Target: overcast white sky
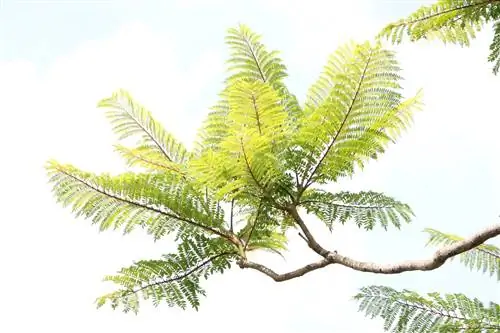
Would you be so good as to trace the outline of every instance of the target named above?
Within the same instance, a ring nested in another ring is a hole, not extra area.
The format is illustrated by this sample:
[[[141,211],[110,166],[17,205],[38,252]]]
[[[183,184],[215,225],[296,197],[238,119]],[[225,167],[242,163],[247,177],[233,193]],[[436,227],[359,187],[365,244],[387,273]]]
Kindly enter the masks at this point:
[[[257,273],[237,269],[206,284],[208,294],[199,312],[171,309],[165,305],[155,308],[144,304],[138,316],[108,309],[95,310],[94,299],[110,287],[100,279],[137,259],[152,258],[173,248],[166,240],[155,244],[141,232],[124,237],[119,233],[100,233],[85,220],[75,220],[69,211],[54,203],[42,166],[51,157],[93,171],[121,170],[121,162],[111,149],[115,139],[101,110],[95,109],[96,102],[121,87],[130,91],[137,100],[149,107],[164,125],[187,142],[214,101],[224,78],[224,64],[227,54],[223,41],[225,30],[242,21],[264,36],[264,41],[270,48],[282,50],[290,75],[289,86],[303,100],[307,87],[315,80],[327,57],[342,41],[370,38],[386,23],[410,12],[424,2],[375,0],[371,1],[200,1],[26,1],[4,0],[0,9],[1,172],[0,282],[3,287],[0,315],[0,332],[138,332],[205,331],[231,332],[236,328],[242,332],[382,332],[380,323],[363,318],[350,298],[363,285],[383,284],[420,291],[462,292],[486,300],[500,301],[500,295],[495,281],[477,273],[469,273],[457,263],[447,264],[438,271],[388,276],[358,273],[342,267],[332,267],[280,285]],[[467,235],[495,221],[500,213],[498,102],[500,78],[494,77],[486,60],[491,33],[486,30],[469,50],[435,43],[421,43],[398,47],[408,94],[423,86],[426,106],[404,138],[381,159],[343,187],[351,189],[370,189],[384,192],[410,204],[418,215],[412,224],[399,231],[365,233],[352,227],[340,229],[331,237],[313,219],[313,228],[326,246],[363,259],[385,262],[429,256],[432,250],[424,247],[426,236],[419,231],[426,227]],[[280,271],[294,268],[315,258],[300,240],[293,240],[287,261],[264,259]]]

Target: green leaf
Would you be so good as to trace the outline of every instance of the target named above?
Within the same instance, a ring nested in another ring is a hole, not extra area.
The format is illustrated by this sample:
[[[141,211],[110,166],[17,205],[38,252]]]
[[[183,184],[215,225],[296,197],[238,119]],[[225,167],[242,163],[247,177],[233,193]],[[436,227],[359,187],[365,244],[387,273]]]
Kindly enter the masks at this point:
[[[236,81],[258,81],[267,83],[277,92],[281,99],[281,102],[291,118],[296,119],[300,113],[301,109],[295,96],[289,92],[283,81],[288,75],[286,71],[286,66],[283,64],[278,51],[268,51],[265,46],[261,43],[261,36],[250,30],[250,28],[244,25],[239,25],[238,28],[230,28],[226,37],[226,42],[232,52],[228,61],[230,76],[227,81],[229,83]]]
[[[470,299],[462,294],[447,294],[442,296],[437,293],[429,293],[426,298],[410,290],[399,291],[385,286],[370,286],[362,288],[354,298],[359,304],[359,311],[372,318],[379,317],[384,320],[384,330],[397,333],[438,332],[498,332],[500,328],[500,305],[491,302],[488,308],[477,299]]]
[[[201,183],[210,184],[212,189],[217,192],[217,197],[229,201],[240,193],[254,191],[263,192],[270,186],[285,177],[283,163],[280,157],[284,150],[288,133],[287,122],[287,114],[279,102],[279,96],[268,84],[257,81],[237,81],[227,91],[228,111],[225,117],[224,121],[228,129],[216,148],[207,150],[190,161],[190,167],[195,178],[199,179]]]
[[[413,113],[421,107],[419,95],[404,101],[400,92],[400,84],[399,67],[393,52],[384,49],[377,45],[373,46],[368,43],[360,44],[351,43],[340,48],[331,56],[320,78],[310,89],[306,102],[305,115],[301,120],[298,131],[293,139],[296,144],[295,151],[301,161],[301,181],[306,188],[313,183],[323,183],[353,174],[355,165],[362,167],[365,162],[384,152],[386,147],[398,138],[402,130],[406,129],[411,122]]]
[[[397,44],[401,43],[405,34],[413,41],[424,39],[437,39],[447,43],[451,43],[458,44],[462,46],[469,46],[471,40],[476,37],[476,33],[480,31],[484,25],[490,22],[495,22],[495,36],[490,48],[491,53],[488,60],[494,63],[493,73],[497,74],[499,66],[499,60],[498,49],[500,46],[500,40],[498,36],[498,20],[500,17],[500,1],[496,0],[440,0],[429,6],[423,6],[407,17],[396,22],[389,24],[380,32],[379,37],[386,38]]]
[[[499,73],[500,67],[500,21],[497,21],[494,26],[494,35],[493,40],[490,46],[490,54],[487,60],[494,63],[493,72],[495,75]]]
[[[157,147],[148,145],[142,145],[135,148],[129,148],[125,146],[117,144],[114,149],[127,161],[128,166],[139,166],[147,169],[153,171],[165,172],[166,171],[179,173],[184,175],[186,173],[185,166],[166,159],[162,153],[158,151]]]
[[[383,194],[370,191],[365,191],[357,193],[343,192],[333,193],[317,190],[310,190],[305,193],[301,203],[309,213],[313,213],[324,222],[332,230],[336,221],[343,224],[351,220],[355,222],[357,226],[366,230],[371,230],[379,223],[385,230],[390,223],[399,229],[402,222],[409,223],[414,214],[409,206]]]
[[[153,118],[150,112],[141,105],[133,100],[129,93],[124,90],[117,90],[111,97],[104,99],[99,102],[98,106],[108,110],[106,114],[113,126],[113,130],[119,135],[119,139],[124,139],[129,137],[138,135],[141,139],[139,146],[143,147],[147,146],[149,150],[156,150],[158,154],[161,154],[166,161],[181,164],[185,163],[190,157],[185,147],[163,128],[161,124]]]
[[[123,228],[126,234],[139,226],[145,228],[157,239],[174,231],[181,235],[190,233],[196,230],[213,234],[222,234],[218,229],[224,224],[223,212],[200,194],[175,173],[167,174],[141,174],[127,173],[117,176],[112,176],[108,174],[97,175],[82,171],[70,165],[62,165],[52,160],[46,167],[53,187],[53,191],[58,201],[65,206],[71,206],[77,217],[82,216],[92,219],[94,223],[99,225],[101,230]]]
[[[206,295],[200,284],[200,279],[205,278],[215,273],[221,273],[231,267],[231,259],[235,251],[228,249],[220,239],[215,240],[197,236],[186,239],[179,245],[176,253],[164,255],[161,260],[141,260],[126,268],[122,269],[117,275],[108,276],[103,280],[113,282],[122,288],[100,297],[96,301],[98,308],[109,302],[114,309],[121,306],[124,312],[132,311],[137,313],[139,306],[139,299],[141,296],[144,300],[151,299],[156,307],[163,301],[170,306],[175,306],[185,309],[188,305],[197,310],[200,305],[200,297]]]

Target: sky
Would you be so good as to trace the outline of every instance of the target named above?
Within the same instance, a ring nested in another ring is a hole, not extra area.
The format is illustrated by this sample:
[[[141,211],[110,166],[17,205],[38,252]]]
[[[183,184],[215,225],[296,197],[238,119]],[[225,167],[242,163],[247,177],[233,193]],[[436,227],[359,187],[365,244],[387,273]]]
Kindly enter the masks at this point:
[[[268,48],[281,50],[290,75],[287,84],[303,102],[308,86],[314,82],[330,53],[349,40],[363,41],[372,38],[384,24],[406,15],[426,2],[373,0],[329,1],[256,0],[252,1],[198,0],[176,1],[29,1],[1,0],[0,15],[0,100],[2,112],[0,138],[2,152],[0,175],[2,179],[0,245],[2,300],[0,304],[0,332],[149,332],[193,331],[243,332],[382,332],[381,322],[364,318],[351,298],[361,286],[380,284],[426,292],[462,293],[486,301],[500,301],[497,282],[479,273],[470,273],[456,261],[431,272],[414,272],[393,276],[359,273],[344,267],[329,267],[295,280],[279,284],[259,273],[236,268],[205,283],[207,294],[198,313],[144,303],[138,316],[104,308],[95,310],[94,299],[112,287],[100,279],[137,260],[157,257],[174,247],[168,240],[154,242],[141,231],[127,236],[112,231],[99,233],[96,227],[59,206],[52,197],[43,166],[51,158],[95,172],[123,170],[123,164],[112,148],[115,138],[97,102],[119,88],[125,88],[179,138],[188,144],[221,89],[228,52],[224,44],[225,30],[243,22],[262,35]],[[415,118],[413,127],[379,160],[351,179],[338,184],[341,189],[382,191],[412,205],[417,217],[401,230],[365,232],[347,224],[330,235],[315,218],[306,217],[323,246],[363,260],[387,263],[430,257],[434,249],[425,247],[426,237],[422,229],[427,227],[466,236],[498,220],[500,213],[500,168],[497,98],[500,80],[491,74],[491,65],[486,62],[491,32],[485,29],[467,50],[437,42],[408,43],[395,48],[402,65],[405,91],[409,95],[423,87],[425,107]],[[317,259],[300,239],[292,238],[286,261],[269,256],[257,258],[281,273]]]

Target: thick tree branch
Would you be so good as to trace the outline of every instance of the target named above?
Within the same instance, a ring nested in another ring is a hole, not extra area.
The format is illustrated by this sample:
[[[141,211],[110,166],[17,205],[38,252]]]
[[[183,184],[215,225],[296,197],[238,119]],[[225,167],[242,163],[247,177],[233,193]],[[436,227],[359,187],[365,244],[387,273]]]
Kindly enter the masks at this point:
[[[490,239],[500,235],[500,224],[494,224],[466,239],[444,247],[436,251],[434,255],[430,259],[420,260],[412,260],[394,264],[379,264],[371,262],[361,262],[348,257],[343,256],[335,252],[328,254],[326,258],[333,264],[340,264],[358,271],[382,274],[397,274],[409,271],[428,271],[436,269],[440,267],[449,259],[455,256],[475,248]]]
[[[326,258],[331,252],[325,249],[317,242],[312,234],[298,213],[296,207],[292,205],[292,206],[287,207],[287,211],[299,226],[303,233],[304,237],[300,236],[307,241],[309,247],[317,253],[322,256]]]
[[[298,214],[296,214],[301,228],[310,247],[316,252],[325,257],[320,261],[312,263],[290,272],[279,274],[264,265],[244,260],[239,260],[238,265],[242,268],[250,268],[259,271],[264,274],[279,282],[285,281],[296,278],[323,267],[333,264],[338,264],[363,272],[369,272],[379,274],[398,274],[410,271],[427,271],[434,270],[440,267],[449,259],[455,256],[475,248],[490,239],[500,235],[500,224],[492,225],[466,239],[440,249],[429,259],[421,260],[412,260],[394,264],[379,264],[371,262],[366,262],[358,261],[349,257],[340,255],[336,252],[331,252],[324,249],[316,242]],[[290,213],[295,216],[296,210],[291,209]]]

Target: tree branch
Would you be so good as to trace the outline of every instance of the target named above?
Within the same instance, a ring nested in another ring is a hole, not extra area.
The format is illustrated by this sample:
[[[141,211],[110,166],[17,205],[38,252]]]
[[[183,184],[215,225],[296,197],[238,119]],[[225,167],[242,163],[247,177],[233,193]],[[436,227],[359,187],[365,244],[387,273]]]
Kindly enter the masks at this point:
[[[279,274],[267,267],[263,265],[249,261],[242,260],[238,262],[239,268],[250,268],[258,271],[270,277],[277,282],[281,282],[296,278],[304,275],[315,270],[319,269],[331,264],[327,259],[321,259],[323,260],[313,263],[309,264],[293,271],[288,272],[283,274]]]
[[[475,248],[490,239],[500,235],[500,224],[494,224],[475,234],[470,237],[458,242],[442,248],[436,251],[430,259],[405,261],[397,264],[379,264],[371,262],[366,262],[358,261],[348,257],[343,256],[335,252],[330,253],[325,257],[333,264],[340,264],[358,271],[375,273],[380,274],[397,274],[409,271],[427,271],[434,270],[440,267],[449,259],[455,256]]]
[[[398,274],[410,271],[427,271],[434,270],[440,267],[449,259],[455,256],[475,248],[490,239],[500,235],[500,224],[492,225],[468,238],[448,246],[439,249],[430,259],[406,261],[394,264],[379,264],[371,262],[362,262],[339,254],[335,251],[331,252],[324,249],[316,242],[298,214],[296,214],[301,222],[298,222],[305,235],[304,238],[312,249],[324,257],[321,261],[312,263],[290,272],[279,274],[264,265],[252,262],[242,259],[238,262],[239,268],[250,268],[258,271],[270,277],[277,282],[281,282],[293,279],[304,275],[310,272],[332,264],[339,264],[357,271],[374,273],[379,274]]]
[[[234,231],[233,225],[234,213],[234,203],[235,199],[234,198],[231,200],[230,217],[230,232],[233,233]]]
[[[325,249],[317,242],[305,223],[300,216],[295,206],[292,205],[287,207],[287,211],[299,226],[302,231],[304,235],[301,235],[302,238],[305,239],[311,249],[320,255],[326,258],[331,252]]]

